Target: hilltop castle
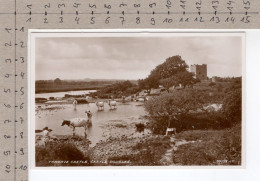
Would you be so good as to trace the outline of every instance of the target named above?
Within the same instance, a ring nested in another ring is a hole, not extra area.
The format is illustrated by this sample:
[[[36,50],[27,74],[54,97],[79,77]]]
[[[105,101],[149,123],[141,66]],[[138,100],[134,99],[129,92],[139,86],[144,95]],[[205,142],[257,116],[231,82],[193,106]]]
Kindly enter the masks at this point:
[[[207,65],[205,64],[200,65],[196,64],[190,66],[190,71],[194,73],[195,74],[195,78],[199,79],[200,80],[207,80]]]

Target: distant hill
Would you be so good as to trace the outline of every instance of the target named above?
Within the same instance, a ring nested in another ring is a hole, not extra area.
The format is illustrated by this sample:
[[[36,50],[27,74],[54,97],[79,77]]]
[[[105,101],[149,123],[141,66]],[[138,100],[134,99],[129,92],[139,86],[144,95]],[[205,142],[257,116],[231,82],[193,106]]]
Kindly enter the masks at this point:
[[[62,80],[58,79],[52,80],[37,80],[35,83],[35,92],[38,93],[58,92],[68,91],[83,90],[95,90],[103,88],[109,85],[125,81],[126,80],[112,79],[92,79],[86,78],[88,79],[74,80]],[[130,80],[131,83],[136,84],[137,84],[137,80]]]

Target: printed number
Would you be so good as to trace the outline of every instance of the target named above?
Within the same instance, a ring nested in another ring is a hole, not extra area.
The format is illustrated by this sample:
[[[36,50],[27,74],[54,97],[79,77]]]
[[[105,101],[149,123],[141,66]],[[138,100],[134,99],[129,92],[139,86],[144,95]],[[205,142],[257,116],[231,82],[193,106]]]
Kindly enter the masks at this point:
[[[77,8],[82,4],[79,3],[74,3],[73,7]]]
[[[24,121],[24,120],[21,116],[20,119],[22,125]]]
[[[25,58],[24,57],[20,57],[21,63],[24,63],[25,59],[24,61]]]
[[[91,21],[90,22],[91,24],[95,24],[95,19],[94,21],[95,17],[91,17]]]
[[[3,154],[6,156],[10,155],[11,153],[9,150],[8,151],[4,151]]]
[[[21,170],[27,170],[27,166],[26,165],[22,165],[18,168]]]
[[[20,132],[20,136],[22,140],[23,138],[23,132]]]
[[[156,6],[156,3],[149,4],[149,7],[152,8],[154,7],[152,6]]]
[[[24,155],[24,152],[22,147],[20,150],[21,153],[19,154]]]
[[[20,106],[20,109],[24,109],[23,108],[24,103],[23,102]]]
[[[20,76],[21,76],[23,80],[24,78],[25,73],[23,72],[21,72]]]
[[[59,17],[60,20],[59,23],[63,23],[63,17]]]
[[[6,48],[8,46],[12,46],[11,40],[9,43],[5,43]]]
[[[92,8],[96,8],[96,7],[95,3],[94,5],[89,4],[89,7]]]
[[[24,95],[24,90],[23,92],[24,87],[22,87],[21,86],[20,91],[21,94],[19,95]]]
[[[12,29],[10,28],[9,28],[5,28],[5,29],[9,34]]]
[[[5,77],[8,78],[13,74],[7,74],[9,73],[5,74]]]
[[[65,4],[63,2],[62,4],[58,4],[58,8],[65,7]]]
[[[4,104],[5,107],[10,108],[11,108],[11,105],[9,104]]]
[[[12,122],[9,120],[4,120],[4,124]]]
[[[25,48],[24,43],[22,40],[20,43],[20,47],[23,48]]]
[[[11,171],[11,166],[10,165],[6,165],[6,170],[4,170],[8,173],[12,172]]]
[[[136,20],[136,24],[140,24],[140,17],[137,17]]]
[[[6,139],[10,139],[12,137],[9,135],[4,135],[5,140]]]
[[[104,4],[104,8],[111,9],[111,5],[108,5]]]
[[[169,9],[171,6],[171,2],[172,1],[168,0],[167,0],[166,4],[167,2],[166,7]]]
[[[124,17],[120,17],[122,25],[124,24],[125,20],[125,18]]]
[[[250,6],[250,1],[243,1],[243,4],[246,5]]]
[[[77,23],[78,25],[79,23],[80,18],[76,17],[75,20]]]
[[[4,92],[7,93],[11,93],[11,90],[9,89],[5,89],[4,87]]]
[[[151,18],[151,25],[155,25],[155,19],[153,18]]]
[[[109,19],[111,18],[109,17],[107,17],[105,21],[106,24],[109,24],[110,23]]]
[[[11,64],[11,59],[5,59],[5,60],[6,63],[10,62]]]
[[[44,5],[44,8],[51,8],[49,7],[51,6],[49,2],[48,4]]]
[[[165,23],[172,23],[173,21],[173,19],[167,18],[162,22]]]

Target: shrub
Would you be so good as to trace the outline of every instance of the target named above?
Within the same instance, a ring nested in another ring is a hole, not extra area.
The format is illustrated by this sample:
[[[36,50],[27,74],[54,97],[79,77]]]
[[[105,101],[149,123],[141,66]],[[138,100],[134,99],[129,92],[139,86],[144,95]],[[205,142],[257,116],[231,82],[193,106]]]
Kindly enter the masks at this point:
[[[90,161],[88,157],[84,156],[84,155],[74,144],[70,143],[56,143],[51,145],[47,145],[46,147],[40,146],[36,146],[36,165],[39,166],[78,166],[89,165]],[[71,163],[71,161],[88,161],[88,163],[80,163],[82,164]],[[68,163],[52,163],[49,161],[68,161]]]
[[[191,89],[184,89],[180,91],[176,90],[170,93],[164,93],[159,96],[153,97],[147,101],[144,105],[146,110],[150,116],[150,126],[151,130],[155,133],[164,134],[167,127],[181,127],[182,120],[189,115],[196,113],[200,109],[201,111],[205,102],[205,96],[202,92]]]
[[[229,93],[225,98],[223,102],[223,106],[222,109],[224,118],[227,124],[228,125],[230,126],[231,125],[238,122],[241,122],[242,118],[242,98],[241,89],[236,89],[236,90]]]
[[[145,128],[145,125],[143,123],[139,123],[134,126],[136,126],[136,130],[139,132],[143,132]]]
[[[195,141],[197,142],[182,145],[178,147],[177,151],[173,151],[173,162],[178,165],[241,165],[241,126],[238,124],[232,128],[224,129],[226,130],[214,131],[215,130],[207,131],[198,130],[196,131],[186,131],[177,135],[177,139],[184,139],[188,141]]]

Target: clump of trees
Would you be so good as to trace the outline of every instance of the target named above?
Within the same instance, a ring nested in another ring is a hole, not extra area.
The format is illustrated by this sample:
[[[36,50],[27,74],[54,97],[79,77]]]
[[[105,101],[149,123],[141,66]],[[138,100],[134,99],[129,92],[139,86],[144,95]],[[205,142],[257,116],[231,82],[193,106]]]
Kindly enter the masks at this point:
[[[209,111],[204,109],[205,105],[214,103],[210,98],[207,92],[194,89],[184,89],[180,91],[176,90],[169,93],[164,93],[158,96],[154,96],[145,103],[145,108],[148,113],[150,117],[149,127],[154,133],[159,134],[165,134],[166,128],[169,127],[176,127],[178,132],[183,130],[196,129],[220,129],[232,126],[236,124],[241,124],[242,98],[241,93],[241,89],[236,89],[229,92],[223,99],[222,104],[222,108],[217,111]]]
[[[193,114],[199,110],[202,110],[205,103],[204,95],[203,92],[192,89],[185,89],[181,91],[175,91],[168,93],[164,93],[159,96],[155,96],[148,100],[145,104],[145,110],[149,113],[150,117],[150,127],[154,133],[160,134],[164,134],[167,127],[174,127],[180,130],[184,126],[182,120],[186,118],[189,115]]]
[[[168,92],[169,92],[170,87],[174,86],[178,86],[181,84],[184,88],[188,86],[192,86],[192,85],[200,80],[194,79],[194,74],[188,71],[188,66],[185,61],[180,57],[182,56],[173,56],[168,58],[167,58],[165,62],[159,65],[154,69],[152,70],[147,78],[138,80],[138,84],[140,89],[145,89],[149,94],[152,88],[158,88],[159,84],[163,85]]]

